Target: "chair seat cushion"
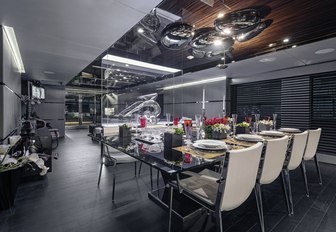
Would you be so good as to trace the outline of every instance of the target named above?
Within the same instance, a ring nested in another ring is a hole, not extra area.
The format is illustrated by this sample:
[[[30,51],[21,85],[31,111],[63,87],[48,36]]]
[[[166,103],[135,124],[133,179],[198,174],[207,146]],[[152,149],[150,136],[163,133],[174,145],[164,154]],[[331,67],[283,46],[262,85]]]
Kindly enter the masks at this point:
[[[199,173],[194,173],[188,172],[187,174],[191,176],[191,177],[180,180],[180,185],[183,190],[200,198],[212,205],[214,204],[216,199],[218,188],[218,183],[216,182],[219,178],[220,174],[216,172],[212,171],[208,169],[205,169]]]
[[[116,162],[117,164],[124,163],[136,162],[138,160],[126,154],[120,152],[116,153],[118,152],[110,152],[110,155],[105,154],[104,156],[108,159],[110,158],[114,160],[116,160]]]

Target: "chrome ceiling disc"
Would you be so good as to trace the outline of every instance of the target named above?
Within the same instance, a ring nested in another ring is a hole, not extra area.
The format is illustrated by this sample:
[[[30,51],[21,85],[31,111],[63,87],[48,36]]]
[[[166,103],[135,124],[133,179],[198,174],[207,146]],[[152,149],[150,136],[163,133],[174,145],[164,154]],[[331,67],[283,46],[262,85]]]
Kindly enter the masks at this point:
[[[184,23],[180,22],[176,22],[168,25],[164,28],[161,34],[161,42],[163,46],[169,49],[175,50],[180,49],[186,46],[191,40],[193,36],[193,28],[191,25]]]

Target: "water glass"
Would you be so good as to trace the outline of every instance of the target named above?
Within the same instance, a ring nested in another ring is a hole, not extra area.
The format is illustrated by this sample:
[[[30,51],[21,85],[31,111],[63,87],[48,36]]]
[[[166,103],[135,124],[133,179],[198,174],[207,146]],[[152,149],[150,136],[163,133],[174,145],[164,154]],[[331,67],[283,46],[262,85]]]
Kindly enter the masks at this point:
[[[195,118],[197,133],[197,140],[200,139],[201,139],[201,135],[200,131],[201,133],[201,128],[202,118],[201,114],[197,114],[196,113]]]
[[[135,117],[135,121],[136,135],[138,134],[138,128],[140,115],[139,114],[135,114],[134,117]]]
[[[274,113],[273,116],[273,130],[276,130],[276,126],[277,114]]]
[[[254,124],[254,133],[258,133],[259,132],[259,128],[260,114],[254,114],[255,123]]]
[[[170,113],[166,113],[166,119],[168,128],[170,125],[171,114]]]
[[[173,125],[176,126],[178,126],[179,118],[177,117],[175,117],[173,121]]]
[[[192,120],[184,120],[184,127],[186,138],[187,139],[191,139],[192,135],[191,129],[192,127]]]
[[[145,128],[146,127],[147,119],[146,117],[141,117],[140,120],[140,126],[141,128]]]
[[[233,130],[233,135],[236,135],[236,127],[238,115],[236,114],[232,114],[232,118]]]

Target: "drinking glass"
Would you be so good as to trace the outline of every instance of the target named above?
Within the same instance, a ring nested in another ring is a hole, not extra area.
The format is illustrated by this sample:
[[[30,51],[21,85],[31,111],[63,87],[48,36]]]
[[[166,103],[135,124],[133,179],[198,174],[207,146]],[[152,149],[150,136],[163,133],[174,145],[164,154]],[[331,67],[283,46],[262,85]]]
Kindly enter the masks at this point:
[[[173,126],[178,126],[179,118],[177,117],[175,117],[173,121]]]
[[[259,132],[259,128],[260,114],[254,114],[255,118],[255,128],[254,132],[257,133]]]
[[[138,128],[140,115],[139,114],[135,114],[134,117],[135,117],[135,121],[136,133],[135,135],[138,135]]]
[[[197,114],[196,113],[195,118],[197,133],[197,140],[200,139],[201,139],[201,135],[200,130],[201,132],[201,126],[202,118],[201,114]]]
[[[274,113],[273,116],[273,130],[276,130],[276,126],[277,114]]]
[[[146,123],[147,121],[146,117],[141,117],[140,120],[140,126],[141,128],[145,128],[146,127]]]
[[[184,120],[184,127],[185,131],[186,139],[191,139],[192,135],[191,132],[192,124],[192,120]]]
[[[238,115],[236,114],[232,114],[232,118],[233,130],[233,135],[236,135],[236,127]]]
[[[170,113],[166,113],[166,117],[168,129],[170,127],[170,123],[171,115]]]

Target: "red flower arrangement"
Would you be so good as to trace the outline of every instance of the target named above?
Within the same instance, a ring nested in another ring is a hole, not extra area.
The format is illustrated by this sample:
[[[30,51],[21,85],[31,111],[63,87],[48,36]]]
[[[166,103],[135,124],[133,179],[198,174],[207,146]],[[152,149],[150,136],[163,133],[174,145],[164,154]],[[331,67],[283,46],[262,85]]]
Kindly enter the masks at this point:
[[[205,126],[212,126],[216,124],[224,124],[224,125],[228,124],[228,117],[220,118],[214,117],[216,118],[206,119],[205,118],[204,124],[205,122]]]

